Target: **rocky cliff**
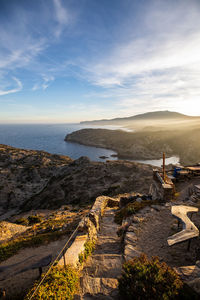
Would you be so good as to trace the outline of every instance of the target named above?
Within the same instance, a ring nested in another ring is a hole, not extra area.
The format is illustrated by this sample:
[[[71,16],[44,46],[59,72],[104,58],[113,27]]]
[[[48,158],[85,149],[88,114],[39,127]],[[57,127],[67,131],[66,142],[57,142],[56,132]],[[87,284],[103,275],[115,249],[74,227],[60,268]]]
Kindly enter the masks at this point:
[[[83,129],[73,132],[65,137],[66,141],[74,142],[86,145],[106,148],[111,149],[117,152],[119,158],[124,158],[138,160],[159,159],[162,157],[162,153],[165,152],[167,156],[179,156],[182,164],[186,165],[196,163],[200,161],[200,124],[196,127],[190,126],[188,124],[188,128],[182,127],[180,128],[171,126],[169,130],[166,126],[165,130],[153,129],[155,130],[146,130],[134,132],[127,132],[120,130],[96,129]]]

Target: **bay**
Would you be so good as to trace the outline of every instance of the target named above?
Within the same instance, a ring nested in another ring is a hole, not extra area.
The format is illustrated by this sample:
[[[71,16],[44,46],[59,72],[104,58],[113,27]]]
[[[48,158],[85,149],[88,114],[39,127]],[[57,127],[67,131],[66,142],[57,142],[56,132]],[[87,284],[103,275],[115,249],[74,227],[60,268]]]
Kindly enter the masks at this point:
[[[85,128],[97,128],[97,126],[90,126],[78,124],[0,124],[0,144],[8,145],[19,148],[31,150],[41,150],[46,151],[50,153],[57,154],[66,155],[74,159],[76,159],[82,156],[87,156],[93,161],[105,161],[99,156],[106,156],[110,160],[117,160],[117,158],[110,156],[117,153],[111,150],[81,145],[64,141],[65,135],[77,130]],[[101,128],[116,129],[120,127],[114,126],[102,126]]]
[[[73,159],[77,159],[82,156],[87,156],[90,160],[95,161],[105,161],[105,159],[99,157],[105,157],[110,160],[116,160],[119,158],[111,156],[117,154],[115,151],[101,148],[82,145],[75,143],[68,142],[64,141],[65,136],[71,132],[85,128],[101,128],[114,130],[118,129],[127,130],[119,126],[100,126],[77,124],[0,124],[0,144],[8,145],[19,148],[31,150],[39,150],[46,151],[50,153],[55,154],[67,155]],[[149,164],[160,167],[162,164],[162,159],[157,160],[138,160],[137,162]],[[179,157],[171,157],[165,160],[167,165],[171,163],[175,164],[179,163]]]

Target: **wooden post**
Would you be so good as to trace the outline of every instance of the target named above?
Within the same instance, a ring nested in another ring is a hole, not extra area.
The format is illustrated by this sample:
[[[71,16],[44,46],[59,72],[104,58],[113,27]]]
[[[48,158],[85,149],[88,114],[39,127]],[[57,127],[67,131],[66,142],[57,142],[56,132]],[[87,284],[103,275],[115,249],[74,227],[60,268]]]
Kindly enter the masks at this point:
[[[178,230],[180,227],[180,220],[178,218]]]
[[[191,243],[191,239],[189,239],[188,242],[187,251],[191,250],[190,249]]]
[[[163,179],[165,183],[165,154],[163,151]]]
[[[4,289],[0,289],[0,299],[3,299],[1,300],[6,299],[6,290]]]
[[[66,263],[65,252],[63,250],[63,256],[64,264],[64,268],[66,268]]]
[[[42,274],[42,267],[39,267],[39,278],[41,278]]]

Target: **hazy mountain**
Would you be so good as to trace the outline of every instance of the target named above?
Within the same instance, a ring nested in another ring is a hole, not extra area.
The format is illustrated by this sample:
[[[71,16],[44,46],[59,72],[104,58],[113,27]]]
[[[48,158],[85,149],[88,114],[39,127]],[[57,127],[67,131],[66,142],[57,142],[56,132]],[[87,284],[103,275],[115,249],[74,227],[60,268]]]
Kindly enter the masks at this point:
[[[99,120],[87,121],[79,122],[82,124],[111,124],[122,123],[126,123],[134,121],[147,120],[156,120],[173,119],[177,119],[181,120],[186,119],[193,119],[197,117],[194,117],[188,116],[177,112],[163,111],[157,111],[153,112],[149,112],[142,114],[137,115],[129,117],[122,118],[106,119]]]

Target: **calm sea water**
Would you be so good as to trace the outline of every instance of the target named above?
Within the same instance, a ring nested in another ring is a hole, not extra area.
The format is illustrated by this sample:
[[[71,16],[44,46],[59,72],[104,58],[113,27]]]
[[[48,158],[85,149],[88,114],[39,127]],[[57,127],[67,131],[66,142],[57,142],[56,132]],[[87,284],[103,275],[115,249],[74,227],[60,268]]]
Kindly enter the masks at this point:
[[[76,159],[82,156],[88,156],[91,160],[96,161],[104,161],[98,157],[101,156],[107,156],[111,160],[116,160],[117,158],[110,156],[117,153],[111,150],[81,145],[64,141],[65,136],[70,133],[74,131],[79,129],[91,127],[91,126],[85,126],[77,124],[51,124],[23,125],[19,124],[15,125],[0,124],[0,144],[4,144],[20,148],[26,149],[43,150],[55,154],[59,154],[66,155],[74,159]],[[102,128],[115,129],[118,127],[110,126],[106,126]],[[96,126],[92,126],[94,128]]]
[[[88,156],[91,160],[96,161],[106,161],[99,156],[106,156],[110,160],[117,160],[117,158],[110,155],[115,154],[117,153],[111,150],[81,145],[75,143],[65,142],[64,139],[66,135],[76,130],[84,128],[97,128],[118,129],[121,127],[115,126],[90,126],[78,124],[40,124],[34,125],[30,124],[26,125],[16,124],[18,125],[9,124],[11,125],[0,124],[0,144],[4,144],[16,147],[25,149],[42,150],[55,154],[59,154],[66,155],[74,159],[76,159],[82,156]],[[147,161],[137,161],[157,166],[161,166],[163,160],[149,160]],[[167,159],[167,163],[179,163],[179,157],[172,157]]]

